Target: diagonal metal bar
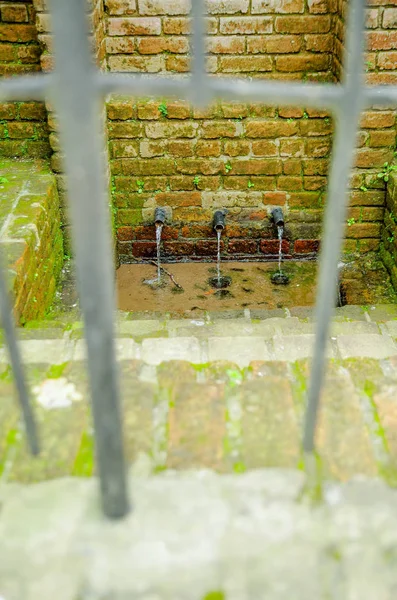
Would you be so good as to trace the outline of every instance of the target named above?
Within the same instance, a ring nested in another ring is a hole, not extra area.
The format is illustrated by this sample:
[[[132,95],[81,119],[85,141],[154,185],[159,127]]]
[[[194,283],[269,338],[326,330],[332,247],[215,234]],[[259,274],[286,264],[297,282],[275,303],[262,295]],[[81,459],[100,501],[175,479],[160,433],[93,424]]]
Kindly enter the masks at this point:
[[[56,77],[53,91],[54,105],[59,117],[61,137],[65,154],[65,165],[67,175],[73,240],[76,259],[77,282],[84,321],[88,355],[88,369],[90,378],[97,461],[100,478],[103,511],[110,518],[120,518],[128,512],[122,431],[113,333],[115,308],[110,217],[106,193],[104,155],[100,134],[100,102],[93,83],[94,69],[86,26],[86,0],[52,0],[52,13],[55,38]]]
[[[319,281],[316,308],[316,321],[317,325],[307,406],[304,428],[303,447],[305,452],[313,452],[315,431],[321,391],[324,377],[327,344],[330,322],[335,306],[338,271],[338,263],[341,252],[347,209],[349,176],[354,160],[359,119],[364,100],[363,95],[363,55],[364,51],[363,36],[365,17],[364,0],[352,0],[349,15],[349,31],[347,45],[346,85],[344,94],[337,114],[336,133],[330,178],[329,193],[324,221],[323,245],[321,255]]]
[[[12,309],[9,297],[5,275],[5,269],[0,266],[0,312],[1,320],[5,335],[10,360],[15,380],[19,402],[23,416],[26,434],[31,453],[35,455],[39,454],[39,445],[36,425],[31,405],[29,399],[29,394],[18,345],[12,315]]]

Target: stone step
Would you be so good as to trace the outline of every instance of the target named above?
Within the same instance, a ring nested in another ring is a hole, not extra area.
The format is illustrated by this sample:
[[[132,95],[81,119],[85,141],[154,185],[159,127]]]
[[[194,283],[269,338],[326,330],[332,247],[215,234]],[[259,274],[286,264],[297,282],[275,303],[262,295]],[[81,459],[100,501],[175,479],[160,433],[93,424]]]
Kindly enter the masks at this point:
[[[119,362],[123,417],[125,450],[128,463],[151,472],[167,469],[209,468],[230,473],[268,467],[305,468],[301,440],[310,363],[307,359],[295,361],[254,361],[244,369],[231,362],[217,361],[197,366],[185,361],[168,361],[156,366],[130,359]],[[329,361],[317,433],[317,444],[324,478],[345,481],[355,474],[384,477],[391,484],[396,480],[397,432],[397,356],[384,359],[350,359]],[[9,369],[5,367],[0,379],[0,472],[5,481],[31,482],[70,475],[90,476],[95,472],[94,445],[89,404],[85,361],[70,361],[60,365],[31,364],[26,368],[32,389],[35,412],[40,429],[43,451],[39,458],[32,458],[27,451],[16,403],[10,402],[12,383]]]
[[[98,507],[98,482],[68,478],[29,486],[5,486],[2,490],[2,508],[0,515],[1,592],[4,598],[34,600],[101,600],[108,598],[114,600],[271,600],[394,599],[397,579],[395,566],[397,541],[397,493],[378,481],[363,479],[341,484],[333,483],[325,486],[323,501],[314,507],[304,500],[304,474],[300,471],[284,469],[267,469],[239,475],[221,475],[206,471],[159,474],[155,477],[130,477],[129,487],[134,509],[125,520],[111,523],[105,521]]]

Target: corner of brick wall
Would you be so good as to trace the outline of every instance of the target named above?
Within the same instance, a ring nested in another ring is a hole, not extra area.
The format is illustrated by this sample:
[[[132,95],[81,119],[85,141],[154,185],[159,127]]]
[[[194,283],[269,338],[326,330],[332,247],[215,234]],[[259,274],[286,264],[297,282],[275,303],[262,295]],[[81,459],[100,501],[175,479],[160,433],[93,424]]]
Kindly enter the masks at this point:
[[[0,1],[0,76],[9,76],[40,71],[40,61],[41,49],[35,24],[35,11],[31,0],[14,2]],[[0,104],[0,157],[33,158],[46,158],[50,156],[51,150],[48,140],[48,133],[46,121],[46,112],[42,103],[30,102],[11,102]]]
[[[392,171],[387,175],[388,179],[387,184],[386,202],[384,224],[382,230],[382,238],[380,250],[380,254],[383,261],[389,272],[394,289],[397,291],[397,163],[395,166],[396,170]]]

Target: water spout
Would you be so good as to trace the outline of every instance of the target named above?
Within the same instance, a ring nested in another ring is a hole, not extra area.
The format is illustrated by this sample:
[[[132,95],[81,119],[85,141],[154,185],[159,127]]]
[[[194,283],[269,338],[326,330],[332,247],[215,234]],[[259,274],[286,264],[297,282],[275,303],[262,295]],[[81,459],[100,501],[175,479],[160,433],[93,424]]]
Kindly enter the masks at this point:
[[[166,213],[164,208],[158,207],[155,209],[154,222],[155,220],[156,234],[157,258],[157,283],[160,284],[161,280],[161,239],[162,231],[166,218]]]
[[[217,275],[218,287],[221,287],[221,280],[220,261],[221,263],[220,248],[221,238],[222,232],[225,226],[225,212],[219,210],[214,213],[213,226],[214,229],[217,234]]]
[[[271,278],[272,282],[276,284],[280,284],[285,285],[289,283],[289,277],[281,271],[282,257],[282,247],[284,228],[284,218],[282,209],[277,207],[272,210],[271,214],[275,225],[276,224],[279,243],[278,262],[278,272],[274,273]]]
[[[283,229],[284,225],[284,218],[282,209],[278,207],[272,209],[271,213],[274,223],[275,224],[277,228],[282,227]]]
[[[225,226],[226,217],[225,212],[221,210],[217,210],[214,214],[213,223],[213,227],[216,232],[222,232]]]

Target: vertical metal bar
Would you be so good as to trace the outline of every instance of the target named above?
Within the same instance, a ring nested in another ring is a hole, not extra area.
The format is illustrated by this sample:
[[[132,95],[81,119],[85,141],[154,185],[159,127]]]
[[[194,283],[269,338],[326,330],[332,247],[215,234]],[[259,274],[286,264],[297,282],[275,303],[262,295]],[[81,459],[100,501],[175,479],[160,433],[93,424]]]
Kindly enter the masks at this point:
[[[319,281],[316,309],[317,325],[307,408],[305,418],[303,444],[304,451],[311,453],[314,449],[314,438],[320,395],[324,377],[326,350],[330,322],[335,305],[339,258],[341,253],[344,229],[346,221],[349,177],[355,154],[357,133],[361,108],[364,101],[363,77],[364,25],[365,21],[364,0],[352,0],[348,22],[347,55],[345,93],[337,117],[335,144],[334,144],[328,197],[324,223],[323,245],[321,253]]]
[[[114,328],[114,270],[112,256],[110,217],[106,195],[104,155],[100,137],[100,104],[97,91],[94,85],[94,64],[90,51],[86,6],[86,0],[52,0],[52,6],[56,68],[53,94],[55,107],[59,118],[61,138],[65,152],[65,164],[68,181],[70,212],[76,264],[77,282],[84,321],[88,353],[88,367],[91,387],[93,416],[96,440],[96,452],[104,513],[111,518],[120,518],[128,512],[122,433],[113,332]]]
[[[0,265],[0,312],[1,320],[4,331],[10,359],[10,361],[15,379],[19,402],[24,420],[27,438],[31,453],[35,455],[39,454],[39,445],[36,425],[32,409],[29,400],[29,395],[18,346],[15,333],[15,329],[12,316],[12,308],[10,303],[5,275],[5,270],[2,268],[3,264]]]
[[[203,106],[208,103],[210,96],[210,90],[208,84],[206,70],[206,25],[204,15],[205,11],[204,0],[192,0],[192,25],[193,29],[192,44],[192,72],[191,91],[192,99],[196,105]]]

